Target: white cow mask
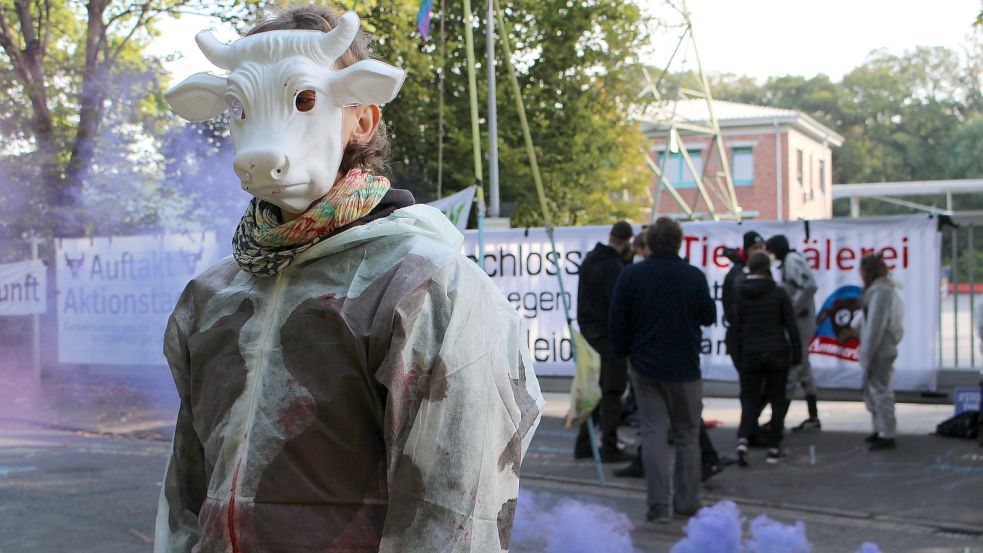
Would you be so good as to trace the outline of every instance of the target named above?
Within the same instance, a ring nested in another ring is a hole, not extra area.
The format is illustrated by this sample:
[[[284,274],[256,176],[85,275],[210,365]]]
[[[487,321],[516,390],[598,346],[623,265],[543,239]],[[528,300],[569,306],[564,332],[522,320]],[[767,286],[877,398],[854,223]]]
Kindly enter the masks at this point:
[[[269,31],[242,38],[230,44],[222,44],[207,30],[196,35],[196,41],[207,58],[218,67],[230,71],[227,78],[199,72],[167,91],[166,99],[180,116],[191,121],[205,121],[232,107],[230,130],[235,150],[234,169],[246,191],[287,211],[299,214],[328,192],[335,182],[344,151],[343,136],[343,107],[361,104],[384,104],[395,97],[405,77],[405,71],[376,60],[363,60],[341,70],[335,70],[335,63],[353,41],[359,28],[359,19],[352,11],[339,18],[338,26],[329,32],[298,30]],[[303,91],[313,91],[316,96],[313,108],[301,112],[296,97]]]

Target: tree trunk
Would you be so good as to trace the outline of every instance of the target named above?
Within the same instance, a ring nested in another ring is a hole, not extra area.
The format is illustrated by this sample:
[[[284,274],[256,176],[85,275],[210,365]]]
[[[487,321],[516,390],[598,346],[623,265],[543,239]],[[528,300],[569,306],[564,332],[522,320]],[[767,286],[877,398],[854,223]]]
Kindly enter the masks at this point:
[[[103,113],[103,103],[106,97],[105,80],[107,74],[103,49],[107,39],[107,30],[103,19],[104,13],[108,5],[108,0],[91,0],[87,5],[87,23],[85,60],[82,79],[82,88],[79,100],[79,121],[65,175],[65,200],[69,203],[61,207],[72,208],[81,196],[83,184],[94,159],[98,134]]]

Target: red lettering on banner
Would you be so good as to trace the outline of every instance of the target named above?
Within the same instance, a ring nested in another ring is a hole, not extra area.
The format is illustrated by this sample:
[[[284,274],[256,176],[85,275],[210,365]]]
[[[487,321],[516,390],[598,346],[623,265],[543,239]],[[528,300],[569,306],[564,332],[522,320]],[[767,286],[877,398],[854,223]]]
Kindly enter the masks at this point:
[[[684,241],[684,258],[692,258],[692,243],[699,241],[699,237],[693,236],[685,235],[683,239]]]
[[[837,267],[841,270],[853,270],[856,266],[852,264],[847,267],[846,262],[856,261],[856,254],[851,248],[843,248],[838,251],[837,256]]]
[[[896,264],[892,262],[897,259],[897,251],[892,247],[886,247],[881,250],[884,260],[889,270],[893,270],[896,268]]]
[[[720,245],[714,249],[713,256],[713,264],[719,268],[727,268],[732,265],[731,260],[722,254],[727,247]]]
[[[819,270],[819,263],[820,255],[818,250],[812,247],[803,248],[802,253],[806,258],[809,264],[810,269],[814,271]]]
[[[902,268],[908,268],[908,262],[909,258],[908,253],[908,237],[902,237]]]

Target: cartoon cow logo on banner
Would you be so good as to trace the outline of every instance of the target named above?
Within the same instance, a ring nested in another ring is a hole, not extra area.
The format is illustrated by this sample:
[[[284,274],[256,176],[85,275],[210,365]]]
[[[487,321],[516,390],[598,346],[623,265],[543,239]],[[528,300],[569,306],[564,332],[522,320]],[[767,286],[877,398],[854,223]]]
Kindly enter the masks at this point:
[[[815,335],[810,341],[809,350],[812,354],[825,355],[851,361],[859,361],[859,332],[856,328],[854,322],[862,312],[860,299],[862,291],[860,287],[853,285],[847,285],[837,289],[825,300],[817,316],[817,327]]]
[[[358,15],[348,12],[340,18],[338,25],[328,33],[304,30],[277,30],[244,37],[230,44],[221,43],[207,30],[197,34],[196,40],[204,55],[219,68],[231,71],[227,78],[199,72],[167,91],[166,98],[180,116],[191,121],[208,121],[231,107],[230,131],[235,149],[234,169],[245,191],[292,213],[302,213],[314,201],[324,196],[336,182],[343,154],[343,108],[361,104],[384,104],[395,97],[405,77],[405,71],[376,60],[363,60],[342,69],[336,69],[336,63],[356,38],[359,27]]]

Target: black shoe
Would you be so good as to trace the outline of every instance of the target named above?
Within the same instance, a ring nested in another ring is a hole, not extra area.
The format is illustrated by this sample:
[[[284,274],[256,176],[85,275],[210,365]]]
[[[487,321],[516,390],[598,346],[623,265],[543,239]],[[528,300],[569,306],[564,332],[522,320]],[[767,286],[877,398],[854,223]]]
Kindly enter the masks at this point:
[[[697,514],[702,508],[702,505],[698,505],[696,508],[686,510],[682,510],[674,509],[674,518],[686,520]]]
[[[785,456],[784,452],[778,448],[770,448],[767,453],[766,459],[766,463],[771,464],[776,464],[780,462]]]
[[[897,446],[893,438],[885,438],[879,437],[872,441],[868,447],[870,451],[893,449]]]
[[[649,508],[646,517],[649,522],[654,521],[665,524],[670,522],[671,519],[668,505],[656,505]]]
[[[878,440],[879,436],[879,433],[875,432],[864,438],[864,441],[869,444],[874,442]]]
[[[644,478],[644,470],[642,465],[637,459],[625,467],[619,469],[615,469],[612,473],[615,477],[624,478]]]
[[[799,425],[793,428],[793,432],[800,432],[821,431],[821,423],[819,419],[810,417],[804,421]]]
[[[749,467],[749,456],[748,449],[746,445],[742,443],[737,446],[737,458],[739,466],[744,467]]]

